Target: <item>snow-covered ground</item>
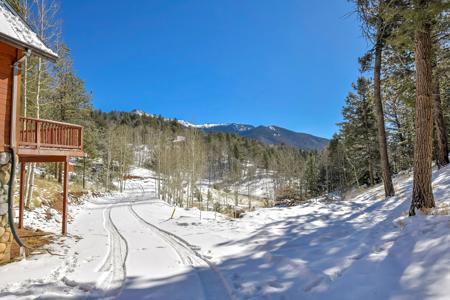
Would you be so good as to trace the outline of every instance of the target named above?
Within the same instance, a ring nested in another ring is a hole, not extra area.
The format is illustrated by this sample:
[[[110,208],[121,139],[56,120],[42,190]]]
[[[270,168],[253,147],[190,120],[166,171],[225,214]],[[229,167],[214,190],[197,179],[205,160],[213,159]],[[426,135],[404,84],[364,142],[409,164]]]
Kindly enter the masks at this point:
[[[208,191],[210,192],[214,203],[217,203],[224,207],[228,205],[235,206],[235,191],[237,187],[238,199],[238,205],[243,209],[248,209],[249,205],[253,208],[264,207],[265,200],[274,200],[274,183],[273,179],[269,174],[265,174],[263,170],[257,170],[257,176],[249,180],[246,179],[237,186],[233,184],[227,186],[220,189],[216,189],[215,186],[224,184],[220,180],[216,181],[203,180],[199,182],[198,187],[202,193],[203,197],[203,202],[206,202]],[[212,209],[213,203],[209,203],[209,209]]]
[[[347,200],[328,202],[318,199],[296,207],[261,209],[246,214],[242,219],[231,220],[213,212],[201,212],[196,209],[176,209],[173,219],[169,219],[174,209],[154,196],[154,178],[140,169],[134,172],[147,179],[128,181],[126,193],[91,199],[81,206],[73,208],[74,219],[69,228],[70,235],[52,246],[51,253],[32,257],[26,260],[0,267],[0,297],[13,299],[110,298],[133,299],[384,299],[448,299],[450,287],[450,168],[434,171],[434,191],[438,207],[432,215],[421,215],[411,218],[406,216],[410,201],[412,180],[405,175],[395,179],[397,196],[384,200],[381,185]],[[47,229],[58,230],[58,222],[43,225]],[[29,215],[27,222],[37,226],[39,219]]]

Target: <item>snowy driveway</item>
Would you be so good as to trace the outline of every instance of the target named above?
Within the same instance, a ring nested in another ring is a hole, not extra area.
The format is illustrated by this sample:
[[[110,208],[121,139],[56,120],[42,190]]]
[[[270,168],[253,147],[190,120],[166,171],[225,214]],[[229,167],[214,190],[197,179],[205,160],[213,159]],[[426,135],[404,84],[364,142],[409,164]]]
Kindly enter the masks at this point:
[[[168,220],[174,209],[154,196],[154,183],[152,179],[130,181],[124,194],[92,199],[80,207],[73,207],[75,219],[69,226],[70,235],[51,248],[52,253],[32,257],[24,261],[0,267],[0,297],[8,299],[116,298],[123,299],[374,299],[448,299],[450,282],[450,177],[450,168],[434,172],[434,188],[438,209],[438,215],[406,217],[411,189],[411,179],[406,175],[394,179],[398,196],[385,200],[380,186],[356,195],[349,201],[331,201],[315,200],[296,207],[260,209],[247,214],[241,219],[233,220],[212,212],[201,212],[196,209],[176,209],[175,218]],[[58,230],[60,224],[52,224],[48,229]],[[35,222],[32,218],[27,220],[28,224]]]
[[[60,242],[61,248],[52,251],[52,255],[37,256],[18,263],[8,265],[0,269],[3,279],[0,296],[12,299],[36,298],[43,299],[75,298],[130,299],[165,299],[234,299],[231,289],[219,271],[205,258],[196,252],[195,248],[180,238],[161,229],[140,215],[139,210],[150,203],[156,203],[164,208],[171,210],[165,203],[152,198],[154,185],[152,181],[129,183],[124,194],[92,199],[86,204],[70,226],[70,237]],[[2,275],[8,273],[14,273],[11,278]]]

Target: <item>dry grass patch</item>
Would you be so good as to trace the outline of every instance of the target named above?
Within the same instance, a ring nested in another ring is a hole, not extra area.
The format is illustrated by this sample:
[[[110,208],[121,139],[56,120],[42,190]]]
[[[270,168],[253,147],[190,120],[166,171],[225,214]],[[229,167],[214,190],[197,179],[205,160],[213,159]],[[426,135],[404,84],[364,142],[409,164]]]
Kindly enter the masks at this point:
[[[18,233],[20,237],[27,247],[25,250],[27,256],[35,254],[40,254],[45,251],[47,245],[51,244],[54,240],[54,234],[37,229],[27,228],[21,228],[23,229],[18,229]],[[20,247],[14,240],[11,246],[11,261],[15,260],[20,259]]]

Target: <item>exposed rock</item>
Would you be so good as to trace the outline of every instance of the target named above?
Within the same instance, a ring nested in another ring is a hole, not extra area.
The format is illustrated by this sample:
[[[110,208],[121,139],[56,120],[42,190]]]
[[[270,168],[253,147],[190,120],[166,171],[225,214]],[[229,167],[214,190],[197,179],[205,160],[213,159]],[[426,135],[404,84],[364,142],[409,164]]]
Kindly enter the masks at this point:
[[[33,198],[32,199],[32,206],[36,208],[37,207],[41,207],[42,205],[42,199],[39,197],[35,197]]]
[[[11,158],[11,154],[7,152],[1,152],[0,155],[0,264],[4,263],[9,262],[10,258],[10,249],[12,240],[12,236],[10,231],[8,227],[8,202],[8,195],[10,176],[11,164],[10,162]]]
[[[11,156],[12,155],[8,152],[1,152],[0,155],[0,164],[3,165],[4,165],[10,162]]]
[[[0,264],[2,264],[6,263],[10,261],[10,244],[8,243],[3,243],[1,244],[5,245],[5,249],[4,249],[3,253],[0,254]]]
[[[9,183],[10,177],[10,173],[6,171],[0,171],[0,183],[3,185],[7,185]]]
[[[8,203],[1,203],[0,206],[0,215],[6,215],[8,212]]]
[[[0,241],[1,242],[3,243],[10,242],[11,233],[9,231],[5,231],[5,233],[1,236]]]
[[[5,226],[7,225],[8,221],[8,217],[6,214],[0,217],[1,218],[0,222],[0,226],[4,227]]]

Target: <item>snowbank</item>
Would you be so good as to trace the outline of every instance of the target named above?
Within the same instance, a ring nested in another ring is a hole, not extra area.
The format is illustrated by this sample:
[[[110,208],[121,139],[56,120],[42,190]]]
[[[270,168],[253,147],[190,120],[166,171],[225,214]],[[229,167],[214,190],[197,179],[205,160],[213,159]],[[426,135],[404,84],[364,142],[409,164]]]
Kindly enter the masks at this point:
[[[318,199],[295,207],[260,209],[248,213],[241,219],[233,220],[212,212],[202,212],[197,209],[174,208],[155,198],[155,181],[151,178],[129,181],[125,194],[116,194],[94,199],[82,207],[69,228],[70,235],[56,244],[54,249],[59,255],[44,255],[20,262],[1,267],[0,298],[49,298],[68,297],[172,299],[427,299],[448,299],[450,278],[450,167],[433,172],[433,187],[438,208],[429,215],[406,217],[410,202],[412,181],[406,174],[394,179],[397,196],[383,200],[383,187],[379,186],[355,196],[351,199],[330,202]],[[143,174],[142,169],[134,174]]]

